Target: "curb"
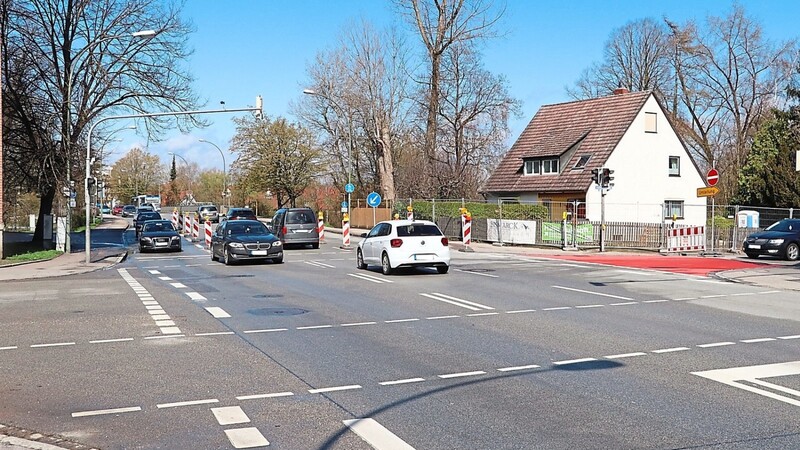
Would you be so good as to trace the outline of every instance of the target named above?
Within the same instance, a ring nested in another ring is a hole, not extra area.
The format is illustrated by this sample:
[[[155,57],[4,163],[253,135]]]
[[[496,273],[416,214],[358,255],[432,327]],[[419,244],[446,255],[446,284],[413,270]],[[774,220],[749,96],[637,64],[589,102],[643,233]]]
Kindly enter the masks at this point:
[[[84,450],[89,449],[94,450],[94,448],[55,436],[48,436],[34,431],[0,423],[0,448],[6,448],[7,445],[14,449],[49,450]]]

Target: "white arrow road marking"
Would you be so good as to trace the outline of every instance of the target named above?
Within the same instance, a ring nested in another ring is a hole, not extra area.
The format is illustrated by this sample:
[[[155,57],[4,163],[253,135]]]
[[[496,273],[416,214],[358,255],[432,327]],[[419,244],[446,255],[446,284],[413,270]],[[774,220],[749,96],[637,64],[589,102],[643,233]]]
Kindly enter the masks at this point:
[[[429,294],[425,293],[421,293],[420,295],[439,301],[447,303],[474,311],[477,311],[481,309],[489,310],[493,310],[494,308],[489,306],[469,301],[454,297],[439,293],[433,293]]]
[[[783,376],[792,376],[800,374],[800,361],[772,364],[693,372],[692,374],[728,385],[796,406],[800,406],[800,391],[784,387],[773,383],[762,381],[761,378],[772,379]],[[780,392],[791,395],[796,398],[786,397],[775,392]],[[770,390],[755,387],[749,384],[754,384]]]
[[[414,448],[373,419],[369,418],[345,420],[342,422],[376,450],[414,450]]]

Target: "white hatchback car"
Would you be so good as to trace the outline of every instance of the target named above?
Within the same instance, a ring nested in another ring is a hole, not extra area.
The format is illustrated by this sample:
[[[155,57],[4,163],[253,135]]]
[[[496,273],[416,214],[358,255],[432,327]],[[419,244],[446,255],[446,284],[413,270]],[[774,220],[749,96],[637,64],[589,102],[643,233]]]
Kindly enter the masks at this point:
[[[448,273],[450,262],[450,252],[448,240],[436,224],[428,221],[392,220],[378,223],[370,232],[361,235],[362,239],[357,248],[357,267],[365,270],[369,264],[380,264],[383,273],[388,275],[395,269],[402,267],[435,267],[440,274]]]

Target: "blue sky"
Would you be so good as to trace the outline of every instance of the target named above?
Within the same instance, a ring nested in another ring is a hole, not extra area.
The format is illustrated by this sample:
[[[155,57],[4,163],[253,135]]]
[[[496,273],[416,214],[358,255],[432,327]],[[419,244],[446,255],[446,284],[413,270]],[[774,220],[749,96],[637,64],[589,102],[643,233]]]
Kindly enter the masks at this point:
[[[197,94],[207,103],[206,109],[217,109],[221,100],[230,108],[254,106],[256,94],[264,97],[264,114],[290,117],[289,104],[298,101],[307,82],[306,69],[318,52],[333,48],[342,30],[364,18],[379,28],[395,24],[406,32],[411,30],[395,15],[390,0],[187,0],[183,16],[197,28],[189,40],[194,53],[186,65],[195,77]],[[484,52],[485,68],[507,78],[511,95],[523,102],[522,117],[511,121],[512,137],[509,146],[542,105],[570,100],[565,91],[592,62],[600,60],[604,44],[612,31],[630,21],[646,17],[660,19],[665,16],[680,23],[688,20],[703,21],[706,15],[726,15],[733,4],[729,1],[707,0],[698,1],[586,0],[557,1],[507,0],[507,11],[501,26],[506,34],[486,44]],[[185,134],[179,132],[169,133],[164,141],[150,144],[149,151],[158,155],[165,161],[171,159],[167,152],[175,152],[205,168],[222,168],[222,159],[215,147],[197,141],[205,138],[226,150],[235,131],[230,114],[204,116],[212,126]],[[774,41],[794,39],[798,36],[797,19],[800,15],[800,2],[792,0],[780,1],[753,0],[740,2],[750,16],[760,22],[767,38]],[[144,147],[144,140],[130,131],[108,162],[120,158],[135,142]],[[225,158],[228,166],[236,157],[227,152]]]

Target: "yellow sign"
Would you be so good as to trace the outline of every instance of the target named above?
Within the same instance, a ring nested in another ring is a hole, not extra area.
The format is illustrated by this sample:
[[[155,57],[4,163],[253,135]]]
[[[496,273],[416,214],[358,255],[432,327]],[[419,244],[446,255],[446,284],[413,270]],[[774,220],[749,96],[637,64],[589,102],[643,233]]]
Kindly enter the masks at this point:
[[[716,187],[705,187],[703,188],[698,188],[697,191],[697,197],[712,197],[721,191]]]

